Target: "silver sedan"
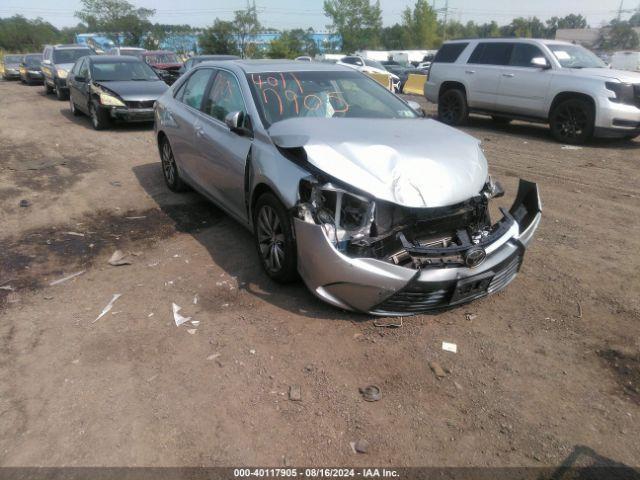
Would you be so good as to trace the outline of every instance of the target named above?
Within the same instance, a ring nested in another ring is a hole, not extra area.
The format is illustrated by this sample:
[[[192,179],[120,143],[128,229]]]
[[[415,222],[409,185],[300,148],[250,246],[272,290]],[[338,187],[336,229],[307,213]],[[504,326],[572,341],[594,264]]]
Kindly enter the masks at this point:
[[[289,282],[301,277],[314,295],[339,308],[379,315],[407,315],[461,304],[503,289],[515,278],[541,217],[541,205],[536,184],[521,180],[514,205],[495,223],[489,218],[490,199],[504,194],[499,184],[489,176],[487,163],[477,139],[423,116],[418,104],[403,101],[368,77],[347,67],[313,62],[236,60],[204,63],[189,72],[155,103],[155,129],[165,181],[173,192],[193,187],[254,233],[258,255],[267,274],[276,281]]]

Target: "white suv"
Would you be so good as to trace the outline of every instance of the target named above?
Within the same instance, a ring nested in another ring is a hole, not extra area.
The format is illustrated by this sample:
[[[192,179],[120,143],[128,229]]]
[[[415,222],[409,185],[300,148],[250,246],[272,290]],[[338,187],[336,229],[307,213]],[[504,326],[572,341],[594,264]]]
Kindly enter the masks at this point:
[[[446,42],[439,50],[431,66],[430,74],[424,90],[427,100],[438,104],[438,118],[449,125],[459,125],[465,122],[470,112],[490,115],[497,123],[507,123],[513,119],[549,123],[554,137],[564,143],[576,144],[583,143],[592,136],[634,138],[640,134],[640,73],[610,69],[594,54],[581,46],[555,40],[519,39],[481,39]]]

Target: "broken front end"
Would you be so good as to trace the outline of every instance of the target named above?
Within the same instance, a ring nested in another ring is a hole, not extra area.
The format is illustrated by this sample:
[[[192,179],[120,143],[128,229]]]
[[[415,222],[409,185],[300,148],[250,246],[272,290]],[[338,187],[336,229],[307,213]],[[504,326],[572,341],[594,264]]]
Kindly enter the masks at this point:
[[[479,194],[457,205],[433,208],[411,208],[372,199],[329,182],[322,182],[310,177],[300,182],[300,199],[294,217],[298,254],[298,268],[305,283],[318,297],[340,308],[378,315],[409,315],[448,307],[468,302],[505,288],[515,277],[522,263],[525,249],[531,241],[541,219],[541,205],[537,184],[521,180],[515,202],[509,211],[502,209],[502,219],[492,224],[489,212],[489,200],[503,194],[501,187],[489,179]]]

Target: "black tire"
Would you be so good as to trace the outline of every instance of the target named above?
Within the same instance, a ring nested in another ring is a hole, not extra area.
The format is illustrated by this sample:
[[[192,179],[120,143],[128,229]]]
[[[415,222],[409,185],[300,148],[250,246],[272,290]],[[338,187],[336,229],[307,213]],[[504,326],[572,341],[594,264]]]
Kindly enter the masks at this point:
[[[69,96],[69,104],[70,110],[73,116],[79,116],[82,114],[81,113],[77,108],[71,96]]]
[[[454,88],[446,90],[439,95],[438,106],[438,120],[445,124],[455,126],[464,124],[467,121],[469,112],[465,93],[460,89]]]
[[[491,117],[493,121],[497,124],[502,125],[507,125],[511,123],[512,119],[507,117],[495,115]]]
[[[269,277],[278,283],[288,283],[297,280],[297,250],[295,240],[293,236],[291,219],[282,203],[271,193],[265,193],[257,200],[254,211],[254,232],[257,251],[263,268]]]
[[[50,86],[45,79],[44,84],[45,95],[49,95],[49,94],[53,93],[54,88]]]
[[[55,92],[56,98],[60,101],[64,101],[68,99],[68,92],[66,92],[57,87],[55,88]]]
[[[562,101],[556,105],[550,115],[549,121],[552,133],[555,139],[561,143],[577,145],[582,144],[589,140],[593,134],[594,128],[595,114],[593,106],[589,101],[578,98],[573,98]]]
[[[89,109],[90,117],[92,125],[95,130],[103,130],[109,127],[111,122],[109,117],[107,113],[103,109],[97,108],[93,102],[90,102]]]
[[[160,152],[162,172],[167,187],[172,191],[177,193],[187,191],[189,188],[187,184],[180,178],[176,163],[169,140],[167,138],[163,138],[160,143]]]

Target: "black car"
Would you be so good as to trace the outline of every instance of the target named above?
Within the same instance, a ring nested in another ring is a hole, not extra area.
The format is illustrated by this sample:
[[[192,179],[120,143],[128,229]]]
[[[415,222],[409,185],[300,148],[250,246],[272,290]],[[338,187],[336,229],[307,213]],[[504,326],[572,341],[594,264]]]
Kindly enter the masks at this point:
[[[2,73],[2,77],[6,80],[15,79],[20,79],[19,69],[19,65],[22,59],[22,55],[10,55],[6,55],[2,58],[2,62],[0,64],[0,69]]]
[[[399,91],[402,92],[405,84],[408,78],[409,74],[424,74],[421,71],[411,66],[406,66],[394,61],[390,60],[381,62],[384,66],[387,71],[396,75],[400,78],[400,86]]]
[[[190,58],[180,67],[179,72],[181,75],[185,73],[197,65],[203,62],[208,61],[214,61],[233,60],[240,59],[240,57],[235,55],[201,55],[199,56],[195,56]]]
[[[79,59],[72,68],[67,81],[70,92],[70,110],[75,115],[86,114],[90,116],[94,129],[100,130],[108,127],[113,119],[128,122],[151,122],[154,118],[154,102],[169,88],[150,67],[138,58],[127,56],[90,55]]]
[[[41,53],[35,53],[31,54],[26,54],[23,58],[19,68],[21,81],[29,85],[43,82],[43,74],[41,68],[41,63],[43,56]]]

